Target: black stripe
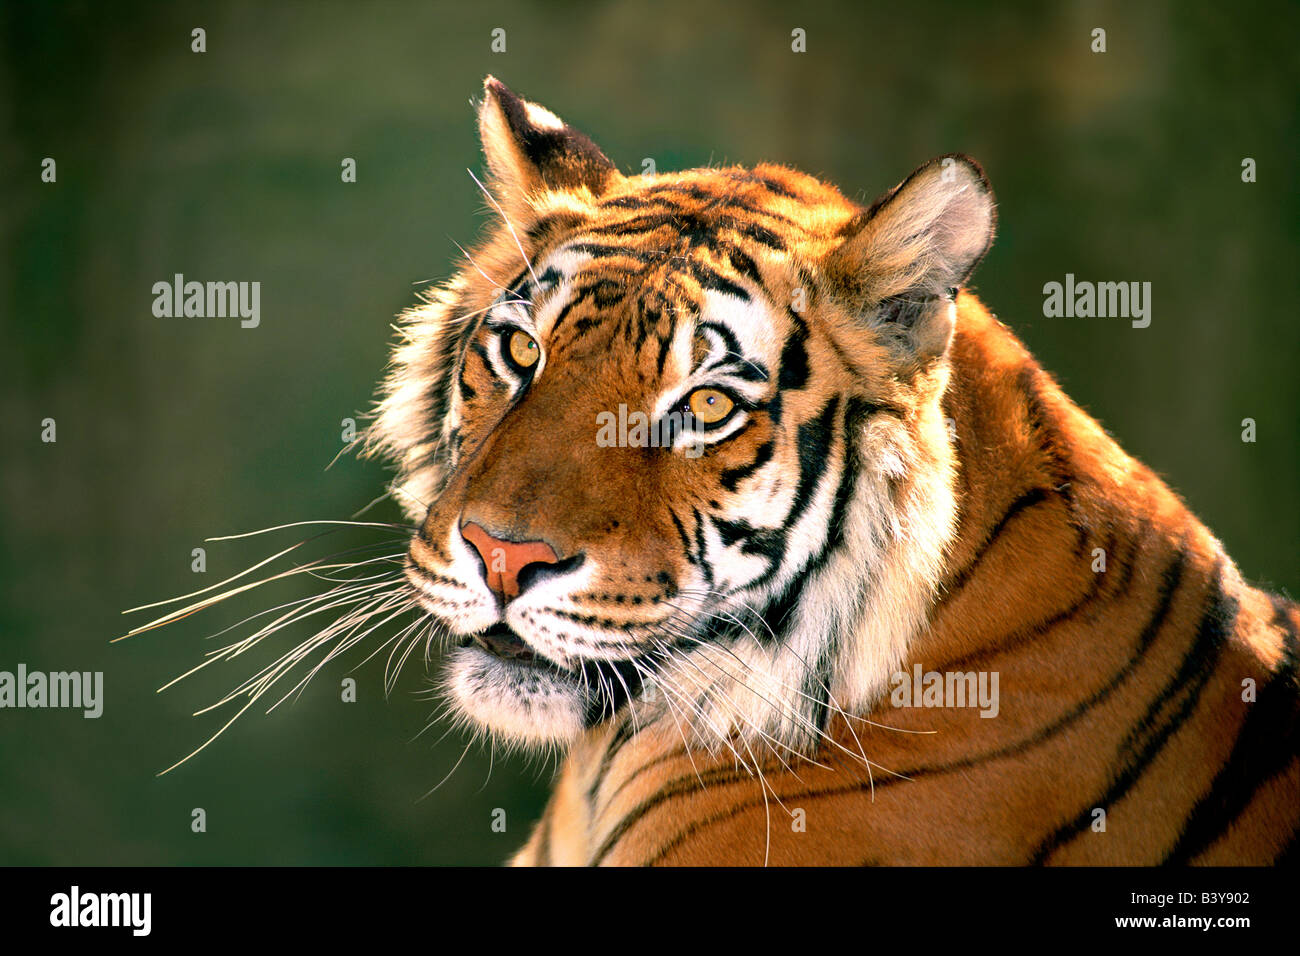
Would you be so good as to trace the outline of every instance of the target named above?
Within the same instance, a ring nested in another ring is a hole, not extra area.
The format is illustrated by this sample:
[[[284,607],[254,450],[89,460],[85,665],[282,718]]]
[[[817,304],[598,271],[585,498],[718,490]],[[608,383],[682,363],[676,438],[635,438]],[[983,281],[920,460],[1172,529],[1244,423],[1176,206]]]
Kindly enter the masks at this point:
[[[700,285],[702,289],[714,291],[732,296],[746,302],[751,302],[751,296],[745,289],[710,267],[696,260],[691,260],[689,267],[691,274]]]
[[[785,224],[794,225],[790,217],[760,205],[748,202],[737,197],[724,195],[696,185],[673,183],[661,183],[648,188],[645,192],[666,202],[673,202],[668,196],[682,196],[709,203],[711,209],[727,213],[742,212],[749,215],[765,217]]]
[[[602,757],[601,762],[587,795],[587,801],[592,812],[592,818],[595,819],[599,791],[607,776],[614,759],[623,746],[632,739],[635,731],[629,714],[624,714],[613,732]]]
[[[763,609],[762,616],[767,628],[761,629],[757,635],[761,644],[768,646],[775,640],[779,640],[784,637],[788,623],[792,623],[792,614],[799,603],[804,589],[810,577],[809,573],[798,573],[788,582],[780,594]]]
[[[1077,479],[1071,466],[1071,448],[1069,440],[1064,437],[1043,396],[1043,381],[1047,376],[1035,364],[1026,363],[1016,379],[1023,398],[1029,423],[1039,440],[1039,446],[1047,461],[1054,483],[1053,489],[1064,501],[1077,537],[1076,550],[1080,554],[1085,550],[1089,533],[1086,521],[1077,507],[1073,487]]]
[[[515,275],[506,285],[506,292],[502,293],[499,299],[515,298],[519,297],[517,291],[531,274],[530,268],[526,265],[525,268]]]
[[[783,391],[803,389],[806,385],[810,376],[808,355],[806,347],[808,332],[806,324],[796,314],[793,326],[783,345],[778,378],[778,388]]]
[[[1212,674],[1223,647],[1234,626],[1238,603],[1223,590],[1221,564],[1213,574],[1210,591],[1195,636],[1176,673],[1162,688],[1121,744],[1118,755],[1122,762],[1105,791],[1084,805],[1073,819],[1058,827],[1042,841],[1031,856],[1032,864],[1042,864],[1057,850],[1087,830],[1092,822],[1094,809],[1100,807],[1109,810],[1129,793],[1198,704],[1202,692]]]
[[[1035,487],[1017,497],[1002,515],[989,532],[974,557],[944,585],[945,592],[950,596],[963,587],[969,580],[1013,519],[1029,508],[1053,499],[1054,493],[1052,489]]]
[[[744,520],[731,520],[714,517],[712,521],[724,548],[732,546],[740,541],[744,541],[742,548],[743,554],[763,556],[771,563],[778,562],[784,553],[786,537],[786,528],[756,528]]]
[[[774,179],[745,169],[746,171],[731,173],[731,178],[736,181],[757,184],[771,192],[784,198],[798,198],[796,193]]]
[[[570,313],[577,303],[576,301],[571,299],[565,303],[557,314],[550,331],[551,338],[555,339],[555,334],[563,323],[568,317]]]
[[[660,376],[663,376],[666,363],[674,337],[674,329],[670,323],[668,329],[661,333],[660,337],[657,361],[657,371]],[[657,322],[660,316],[656,314],[655,319]]]
[[[1207,791],[1198,801],[1189,815],[1178,840],[1163,862],[1182,866],[1210,847],[1244,811],[1261,785],[1284,770],[1300,753],[1300,709],[1297,705],[1297,649],[1295,635],[1287,634],[1280,664],[1266,685],[1259,689],[1256,702],[1243,704],[1248,710],[1231,753]]]
[[[731,266],[737,273],[750,281],[760,289],[764,287],[764,281],[761,273],[755,261],[747,254],[738,248],[733,246],[727,249],[726,254]]]
[[[597,866],[607,857],[631,828],[652,811],[673,799],[716,784],[736,783],[753,775],[732,766],[705,770],[675,779],[648,798],[640,802],[619,821],[602,842],[589,862],[588,866]]]
[[[706,544],[704,537],[703,518],[698,509],[693,507],[692,514],[695,525],[694,541],[695,545],[695,552],[698,557],[696,564],[705,578],[706,587],[712,588],[714,581],[712,568],[707,559]]]
[[[589,221],[587,216],[572,212],[565,211],[550,213],[541,217],[528,227],[525,234],[529,245],[535,248],[550,241],[557,232],[574,232]]]
[[[831,671],[840,646],[838,632],[832,631],[823,643],[815,665],[807,675],[802,689],[806,700],[811,698],[810,721],[817,730],[819,735],[823,734],[828,724],[830,713],[830,684],[832,677]]]
[[[828,525],[828,535],[826,543],[809,570],[819,569],[844,542],[848,507],[856,490],[860,471],[858,437],[866,420],[880,410],[879,406],[860,398],[850,398],[846,406],[844,421],[844,438],[841,475]]]
[[[694,554],[691,540],[681,521],[675,513],[669,509],[669,515],[673,522],[682,543],[684,551],[684,555],[690,564],[698,564],[698,561]]]
[[[633,195],[629,195],[603,200],[598,205],[603,208],[641,209],[655,204],[659,201]]]
[[[772,457],[774,445],[770,439],[757,449],[753,460],[743,465],[723,470],[719,476],[719,481],[728,491],[735,492],[740,482],[748,478],[770,461]]]
[[[786,250],[787,244],[778,234],[757,223],[750,222],[737,227],[736,231],[749,240],[775,251],[782,252]],[[773,215],[771,212],[766,215]]]
[[[644,251],[633,248],[610,244],[586,242],[565,246],[566,250],[587,254],[596,259],[607,258],[625,257],[643,263],[647,263],[664,258],[664,254],[658,250]]]
[[[739,356],[743,355],[738,338],[730,327],[720,322],[706,321],[698,325],[696,331],[697,335],[701,335],[706,332],[711,332],[717,335],[723,342],[724,352]]]
[[[798,456],[799,476],[790,511],[783,526],[787,531],[794,526],[810,504],[829,463],[835,418],[840,404],[840,396],[836,395],[826,405],[816,419],[800,423],[796,435],[796,448]]]

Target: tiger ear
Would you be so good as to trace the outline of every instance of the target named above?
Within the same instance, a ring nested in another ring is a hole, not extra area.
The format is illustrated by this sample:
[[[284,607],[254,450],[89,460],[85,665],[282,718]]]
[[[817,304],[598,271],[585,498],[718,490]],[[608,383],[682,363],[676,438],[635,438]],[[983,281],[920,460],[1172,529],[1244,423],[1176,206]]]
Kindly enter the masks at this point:
[[[484,84],[485,95],[478,114],[480,136],[496,197],[508,209],[520,210],[533,194],[547,189],[562,190],[587,188],[594,196],[602,193],[613,178],[619,175],[614,165],[588,137],[566,124],[547,109],[521,98],[490,74]]]
[[[824,268],[833,285],[846,296],[852,309],[882,335],[901,360],[922,363],[944,355],[951,340],[956,316],[951,301],[992,243],[996,219],[993,193],[979,164],[965,155],[953,154],[928,162],[848,225],[849,237],[829,255]]]

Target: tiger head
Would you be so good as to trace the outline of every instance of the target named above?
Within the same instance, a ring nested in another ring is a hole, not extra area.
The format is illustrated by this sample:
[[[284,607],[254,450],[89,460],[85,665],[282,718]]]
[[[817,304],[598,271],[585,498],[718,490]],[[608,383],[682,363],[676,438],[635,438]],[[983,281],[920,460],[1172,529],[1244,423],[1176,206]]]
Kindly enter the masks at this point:
[[[405,574],[419,601],[450,639],[445,688],[459,717],[509,743],[563,745],[627,707],[645,721],[670,720],[708,747],[738,740],[803,751],[816,742],[833,713],[860,710],[880,694],[932,604],[955,520],[953,449],[941,408],[960,287],[992,242],[993,198],[978,164],[960,155],[932,161],[866,209],[815,178],[773,164],[623,176],[589,138],[489,76],[479,115],[493,225],[453,278],[404,315],[398,347],[368,435],[368,449],[396,463],[394,488],[415,524]]]

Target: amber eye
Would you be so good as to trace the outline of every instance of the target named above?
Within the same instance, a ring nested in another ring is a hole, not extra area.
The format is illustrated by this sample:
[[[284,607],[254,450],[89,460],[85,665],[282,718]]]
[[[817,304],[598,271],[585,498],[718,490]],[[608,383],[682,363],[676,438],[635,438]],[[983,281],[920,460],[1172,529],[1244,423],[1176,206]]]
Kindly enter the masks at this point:
[[[701,388],[691,393],[688,399],[687,406],[694,417],[705,425],[717,424],[727,418],[735,408],[733,400],[725,393],[717,389]]]
[[[530,369],[537,364],[540,357],[540,350],[534,339],[526,333],[516,329],[507,333],[506,349],[509,357],[516,366],[525,370]]]

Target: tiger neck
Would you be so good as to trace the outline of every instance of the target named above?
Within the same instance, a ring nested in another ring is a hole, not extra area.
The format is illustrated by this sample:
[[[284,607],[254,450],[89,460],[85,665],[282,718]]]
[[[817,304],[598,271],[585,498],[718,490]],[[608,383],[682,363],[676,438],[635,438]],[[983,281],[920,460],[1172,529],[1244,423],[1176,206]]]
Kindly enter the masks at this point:
[[[956,454],[954,481],[957,521],[927,624],[909,645],[907,668],[962,670],[978,661],[991,668],[1012,643],[1030,640],[1063,614],[1060,608],[1080,608],[1130,576],[1139,556],[1156,571],[1180,546],[1192,552],[1184,574],[1207,581],[1220,568],[1236,573],[1217,542],[1154,473],[1125,453],[1088,414],[1074,404],[1039,366],[1014,334],[995,319],[974,296],[963,293],[959,300],[958,325],[951,352],[952,376],[943,400]],[[1125,639],[1101,629],[1089,638],[1099,643]]]
[[[1205,583],[1221,571],[1237,575],[1218,543],[1156,475],[1124,452],[1095,421],[1069,399],[1016,338],[972,294],[958,296],[956,329],[939,401],[924,407],[900,431],[897,421],[864,431],[858,495],[837,570],[834,560],[803,589],[803,637],[812,645],[835,623],[837,642],[829,709],[857,716],[888,713],[890,689],[904,673],[995,671],[1010,654],[1074,612],[1126,587],[1134,574],[1163,574],[1175,560],[1185,581]],[[1122,631],[1096,627],[1087,637],[1094,651],[1126,639]],[[905,479],[882,463],[900,459],[907,465]]]

